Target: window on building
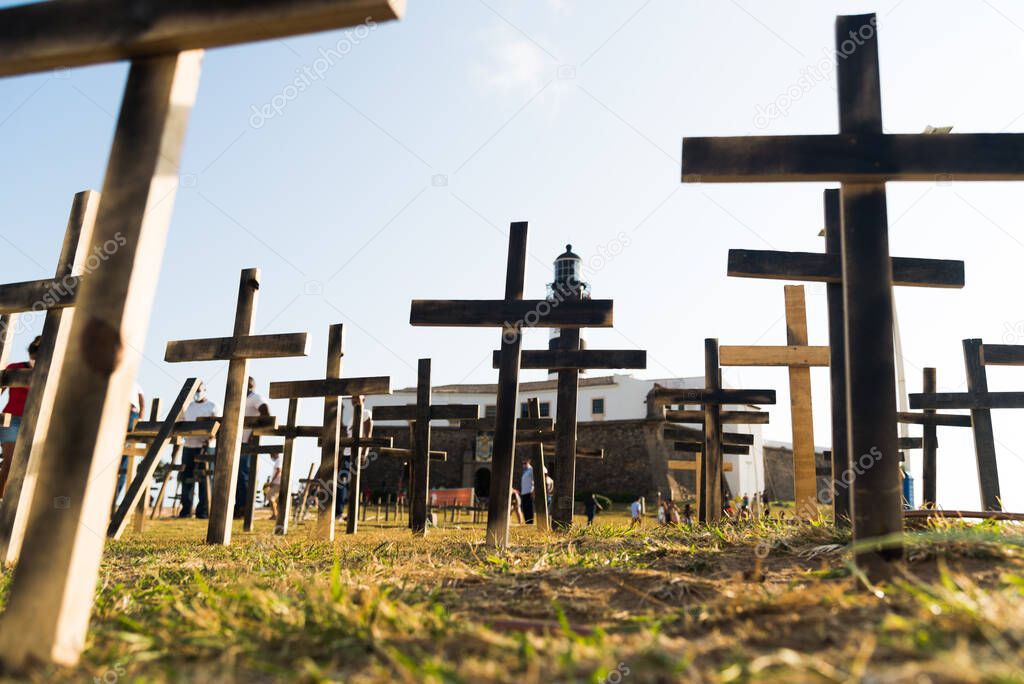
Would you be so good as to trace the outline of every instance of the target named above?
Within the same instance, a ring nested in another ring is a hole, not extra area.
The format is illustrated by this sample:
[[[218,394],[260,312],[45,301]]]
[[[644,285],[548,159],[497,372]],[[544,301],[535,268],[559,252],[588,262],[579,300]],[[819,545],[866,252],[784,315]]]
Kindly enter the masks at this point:
[[[526,402],[521,402],[521,411],[520,418],[529,418],[528,403]]]
[[[496,405],[485,405],[484,410],[484,418],[492,418],[496,417]]]
[[[539,406],[540,417],[550,417],[550,411],[551,407],[550,402],[541,402]]]
[[[592,403],[591,411],[592,415],[597,416],[603,416],[605,413],[605,402],[604,398],[593,398],[591,403]]]

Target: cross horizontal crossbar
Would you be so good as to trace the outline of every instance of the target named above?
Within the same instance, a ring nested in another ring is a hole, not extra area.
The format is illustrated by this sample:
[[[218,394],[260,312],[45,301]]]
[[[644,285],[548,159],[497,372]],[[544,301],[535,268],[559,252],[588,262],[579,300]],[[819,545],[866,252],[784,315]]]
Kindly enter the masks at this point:
[[[342,378],[328,378],[309,380],[271,382],[269,389],[269,394],[271,399],[351,396],[372,395],[386,395],[391,393],[389,376],[378,377]]]
[[[653,398],[658,405],[687,404],[722,405],[727,404],[776,404],[776,394],[774,390],[758,389],[715,389],[695,388],[689,389],[667,388],[658,388],[653,391]]]
[[[938,135],[860,133],[854,134],[783,136],[700,137],[684,138],[682,152],[682,182],[819,182],[838,181],[846,183],[955,180],[965,181],[1024,180],[1024,134],[986,133]]]
[[[725,366],[770,366],[793,367],[828,367],[830,351],[828,346],[800,346],[796,345],[784,346],[750,346],[722,345],[720,349],[720,365]]]
[[[0,11],[0,75],[22,74],[58,68],[66,68],[202,48],[218,47],[354,26],[361,23],[382,22],[399,18],[404,14],[405,0],[177,0],[170,2],[159,0],[143,0],[127,3],[123,0],[70,1],[66,0],[22,5]]]
[[[467,420],[476,419],[479,415],[479,406],[475,404],[439,404],[430,406],[430,419],[435,420]],[[375,420],[412,421],[416,419],[417,406],[413,404],[397,405],[378,406],[373,408],[373,416]]]
[[[923,438],[917,437],[899,437],[897,441],[897,448],[902,450],[923,449]]]
[[[298,425],[291,427],[284,425],[279,427],[273,432],[273,436],[288,438],[321,438],[324,428],[318,425]]]
[[[982,358],[984,365],[1024,365],[1024,345],[990,344],[982,344]]]
[[[337,444],[341,447],[368,448],[390,448],[393,444],[393,437],[364,437],[358,438],[346,437],[338,440]]]
[[[521,369],[547,369],[551,370],[572,369],[646,369],[646,350],[585,350],[555,349],[553,350],[530,350],[521,352]],[[492,364],[494,368],[499,368],[500,352],[494,350]]]
[[[0,285],[0,315],[37,310],[66,308],[74,305],[75,298],[80,282],[80,276],[70,276],[60,279],[45,279]]]
[[[241,453],[244,455],[270,455],[283,453],[284,445],[280,444],[258,444],[244,443],[241,447]]]
[[[927,425],[944,426],[972,427],[972,420],[970,414],[931,414],[907,412],[898,412],[898,421],[902,423]]]
[[[703,442],[691,441],[676,441],[674,444],[674,450],[679,451],[695,453],[703,453],[705,446]],[[724,443],[720,445],[723,454],[736,455],[745,455],[749,454],[749,447],[745,445],[731,444]]]
[[[770,416],[767,412],[755,411],[721,411],[721,423],[726,424],[768,424]],[[700,410],[665,410],[665,417],[667,421],[681,423],[704,424],[704,412]]]
[[[663,431],[664,438],[670,440],[679,440],[688,441],[693,440],[695,436],[700,436],[701,431],[692,429],[671,427],[666,427]],[[739,433],[725,432],[721,434],[723,444],[754,445],[754,435],[746,433]]]
[[[171,434],[182,437],[197,437],[214,438],[219,430],[220,422],[202,421],[195,421],[179,421],[174,424]],[[164,421],[139,421],[128,435],[128,438],[145,437],[156,437]]]
[[[0,370],[0,387],[11,387],[26,388],[30,386],[33,369],[29,368],[14,369]]]
[[[414,326],[486,327],[553,328],[600,327],[611,327],[613,323],[613,300],[567,300],[557,304],[546,300],[412,300],[410,322]]]
[[[917,409],[1017,409],[1024,408],[1024,392],[996,392],[974,393],[958,393],[909,394],[910,408]]]
[[[700,460],[695,460],[668,459],[668,470],[695,471],[700,468]],[[733,470],[733,463],[725,462],[722,467],[723,471],[730,472]]]
[[[537,430],[549,430],[553,429],[553,420],[550,418],[518,418],[516,421],[516,431]],[[495,431],[495,417],[485,417],[468,420],[461,420],[458,426],[462,429],[475,430],[484,432]]]
[[[307,356],[309,351],[309,336],[305,333],[284,333],[278,334],[199,339],[168,341],[165,353],[165,361],[170,363],[262,358],[276,358],[302,356]]]
[[[841,255],[804,252],[791,252],[760,250],[730,249],[728,255],[727,272],[728,276],[812,282],[840,283],[842,279]],[[892,257],[893,286],[948,288],[963,288],[965,283],[964,262],[956,260]]]

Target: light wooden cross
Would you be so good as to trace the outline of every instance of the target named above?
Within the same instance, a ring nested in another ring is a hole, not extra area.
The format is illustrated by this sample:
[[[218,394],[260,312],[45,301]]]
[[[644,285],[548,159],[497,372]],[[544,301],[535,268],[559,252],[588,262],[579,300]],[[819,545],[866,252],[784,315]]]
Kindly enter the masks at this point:
[[[910,407],[916,409],[970,409],[975,448],[982,508],[986,511],[1002,511],[1002,506],[991,414],[991,409],[1001,409],[1024,408],[1024,392],[989,392],[988,387],[986,365],[1024,366],[1024,345],[985,344],[979,339],[964,339],[963,344],[968,391],[964,393],[939,393],[934,391],[910,395]]]
[[[873,466],[858,474],[854,490],[853,534],[856,541],[900,534],[903,524],[897,430],[892,298],[893,270],[889,251],[885,185],[886,181],[987,180],[1024,180],[1024,134],[909,135],[883,134],[876,17],[871,15],[837,17],[836,28],[839,135],[717,138],[684,138],[682,164],[683,182],[841,182],[841,256],[845,314],[846,389],[848,402],[848,456],[881,452]],[[903,557],[900,545],[868,546],[857,557],[872,578],[885,578],[893,571],[889,562]]]
[[[492,467],[491,496],[489,502],[486,545],[504,549],[508,544],[509,522],[516,437],[515,422],[518,409],[518,393],[522,331],[524,327],[561,328],[608,327],[612,325],[613,306],[610,300],[567,300],[557,303],[541,300],[523,300],[526,258],[527,225],[524,221],[511,224],[504,298],[499,300],[416,300],[412,302],[410,323],[417,326],[498,327],[502,330]]]
[[[86,189],[74,196],[62,248],[54,278],[0,286],[0,314],[9,315],[6,332],[13,335],[18,312],[26,312],[39,307],[46,309],[41,342],[34,368],[20,378],[14,374],[0,385],[21,384],[29,388],[3,498],[0,504],[0,565],[11,565],[18,562],[41,465],[40,458],[45,448],[57,389],[59,370],[65,357],[73,318],[74,305],[90,250],[100,194]],[[10,345],[0,343],[0,369],[7,365],[6,355],[10,350]]]
[[[803,285],[791,286],[784,286],[787,346],[722,346],[720,350],[721,366],[780,366],[788,368],[790,395],[794,475],[795,507],[798,515],[816,518],[818,493],[816,470],[810,374],[810,367],[827,367],[829,363],[829,348],[825,346],[809,346],[807,324],[805,295]]]
[[[143,348],[173,206],[182,144],[197,89],[203,49],[397,19],[405,8],[402,0],[215,0],[202,3],[181,3],[141,0],[128,6],[123,0],[84,0],[20,5],[0,10],[0,74],[8,76],[115,61],[132,60],[104,181],[104,199],[97,214],[92,245],[120,244],[102,267],[85,279],[75,298],[78,312],[68,331],[67,363],[61,364],[52,414],[60,417],[63,429],[48,436],[43,447],[20,560],[0,624],[0,658],[8,667],[19,667],[29,660],[73,665],[82,653],[105,536],[81,531],[104,529],[115,483],[100,475],[119,457],[124,435],[124,407],[128,405],[139,362],[137,350]]]
[[[291,333],[268,335],[253,335],[254,317],[260,285],[260,269],[250,268],[241,271],[233,333],[231,337],[168,341],[164,359],[168,363],[229,360],[221,426],[216,447],[216,458],[214,470],[214,490],[211,494],[207,543],[230,545],[239,461],[247,386],[249,360],[253,358],[277,358],[309,355],[307,333]],[[250,478],[250,487],[255,487],[254,472]]]
[[[922,412],[899,412],[898,417],[899,423],[922,424],[921,450],[923,448],[922,481],[922,508],[933,508],[937,501],[937,426],[972,427],[972,419],[970,415],[960,414],[941,414],[932,409],[927,409]],[[925,367],[923,371],[923,379],[922,394],[932,394],[936,392],[936,368]]]
[[[723,442],[722,417],[722,406],[728,404],[775,404],[775,390],[722,389],[718,341],[709,337],[705,342],[705,389],[693,389],[655,388],[651,398],[657,405],[698,404],[702,406],[703,457],[707,467],[701,470],[702,479],[698,486],[702,492],[703,507],[697,513],[701,522],[718,522],[721,516],[721,494]]]
[[[414,453],[411,463],[411,474],[410,525],[413,532],[421,535],[426,533],[429,503],[430,424],[431,420],[451,420],[474,419],[479,416],[479,407],[475,404],[431,404],[431,359],[425,358],[418,361],[417,399],[415,404],[400,406],[382,406],[375,409],[374,416],[376,420],[405,420],[411,423],[412,449]]]
[[[292,451],[294,439],[298,437],[319,437],[321,460],[315,483],[317,488],[318,512],[317,535],[320,540],[333,541],[335,534],[335,505],[338,471],[338,455],[341,444],[339,403],[340,397],[390,393],[390,379],[386,377],[341,378],[345,334],[343,324],[334,324],[329,327],[326,372],[324,379],[276,382],[270,384],[270,398],[289,400],[289,419],[284,433],[285,447],[282,465],[282,486],[277,533],[286,534],[288,525],[287,512],[291,499],[285,496],[286,489],[290,487]],[[323,398],[324,404],[323,422],[322,426],[295,427],[298,402],[302,398]],[[378,439],[372,443],[377,446],[390,446],[390,440]],[[305,498],[301,504],[304,510]]]
[[[149,443],[144,456],[133,477],[125,476],[130,483],[126,489],[124,497],[114,513],[107,528],[107,537],[114,539],[120,539],[127,524],[129,511],[138,507],[148,493],[148,485],[159,462],[160,453],[175,434],[175,430],[179,418],[188,407],[196,390],[202,382],[197,378],[189,378],[185,382],[171,408],[155,435],[148,437],[149,430],[143,431]],[[128,437],[140,438],[136,429]],[[203,426],[204,435],[212,431],[209,427]]]
[[[551,372],[557,372],[556,429],[557,436],[556,441],[558,451],[571,457],[557,459],[554,468],[554,510],[551,516],[552,525],[558,529],[567,529],[572,526],[575,496],[576,464],[578,424],[578,384],[580,371],[587,369],[646,369],[646,350],[599,350],[581,349],[580,328],[564,328],[559,333],[558,348],[549,350],[528,350],[522,352],[521,369],[547,369]],[[500,352],[495,352],[493,363],[496,368],[500,359]],[[570,295],[580,300],[580,291]]]

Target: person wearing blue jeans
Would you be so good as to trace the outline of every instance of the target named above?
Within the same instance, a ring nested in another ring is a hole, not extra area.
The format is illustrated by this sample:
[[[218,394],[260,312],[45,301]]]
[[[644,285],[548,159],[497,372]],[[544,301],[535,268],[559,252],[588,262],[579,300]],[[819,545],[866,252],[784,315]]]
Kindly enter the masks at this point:
[[[179,517],[184,518],[191,518],[196,485],[199,485],[198,504],[195,509],[196,517],[206,519],[209,514],[209,500],[208,483],[205,476],[199,477],[201,457],[209,457],[214,453],[213,446],[214,442],[201,437],[185,437],[182,453],[182,469],[179,478],[182,485],[180,504],[182,508]],[[219,413],[219,408],[215,402],[208,400],[205,383],[200,383],[192,401],[186,409],[184,415],[184,421],[196,421],[206,418],[215,418]],[[208,473],[212,468],[213,458],[208,458]]]

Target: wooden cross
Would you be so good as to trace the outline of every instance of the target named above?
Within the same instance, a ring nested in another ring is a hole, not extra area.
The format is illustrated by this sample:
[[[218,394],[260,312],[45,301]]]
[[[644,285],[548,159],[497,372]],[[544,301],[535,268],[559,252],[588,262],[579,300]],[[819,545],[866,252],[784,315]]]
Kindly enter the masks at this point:
[[[810,367],[828,367],[830,350],[827,346],[809,346],[804,289],[802,285],[792,286],[784,286],[787,346],[722,346],[720,352],[721,366],[782,366],[788,368],[789,376],[794,474],[795,506],[798,514],[807,517],[816,517],[818,493],[816,470],[810,374]]]
[[[447,326],[498,327],[502,330],[492,467],[491,497],[489,503],[486,542],[489,547],[507,548],[516,436],[515,425],[517,411],[522,329],[526,327],[558,328],[607,327],[612,326],[613,306],[610,300],[566,300],[559,302],[523,299],[526,258],[527,225],[524,221],[511,224],[504,298],[499,300],[413,300],[411,308],[410,324],[420,326]]]
[[[410,433],[410,448],[392,447],[377,448],[377,453],[381,456],[407,459],[404,467],[407,483],[406,487],[408,500],[412,502],[419,495],[413,491],[416,483],[414,458],[416,458],[415,439],[415,421],[410,421],[409,429]],[[429,450],[428,455],[430,462],[445,462],[447,458],[447,451]],[[409,528],[413,530],[413,522],[411,512],[412,508],[410,504]],[[383,408],[389,409],[394,408],[404,409],[404,406],[392,407],[382,407],[376,408],[375,412]],[[427,519],[430,520],[429,503],[429,488],[427,493],[428,505]],[[403,420],[400,418],[389,418],[389,420]]]
[[[278,382],[271,383],[269,391],[271,399],[289,399],[289,421],[284,433],[285,447],[282,468],[282,489],[276,533],[284,535],[287,531],[287,510],[290,506],[290,498],[285,496],[286,488],[290,487],[292,447],[295,438],[318,436],[321,449],[321,461],[315,481],[319,505],[317,531],[318,539],[332,542],[335,534],[335,506],[338,472],[338,455],[340,444],[339,397],[390,393],[390,377],[341,377],[345,335],[343,324],[332,324],[328,333],[328,347],[325,377],[321,379]],[[306,428],[296,427],[292,413],[297,414],[297,403],[300,398],[320,398],[324,400],[323,425]],[[390,446],[390,441],[376,440],[374,446]]]
[[[717,522],[721,516],[721,492],[723,444],[722,415],[721,406],[728,404],[775,404],[775,390],[722,389],[718,341],[709,337],[705,342],[705,389],[693,389],[655,388],[652,398],[657,405],[688,404],[701,404],[703,409],[702,425],[703,441],[703,455],[707,467],[701,470],[702,507],[698,512],[700,522]]]
[[[557,459],[554,468],[554,510],[551,517],[552,525],[558,529],[567,529],[572,526],[574,509],[578,423],[578,383],[580,371],[587,369],[646,369],[646,350],[599,350],[581,349],[579,328],[564,328],[559,333],[558,348],[547,350],[528,350],[522,352],[521,369],[547,369],[551,372],[557,372],[556,429],[557,451],[570,457]],[[581,290],[575,287],[569,296],[581,301]],[[501,352],[494,352],[493,367],[498,367]]]
[[[236,483],[238,475],[245,399],[247,390],[249,358],[277,358],[309,355],[307,333],[291,333],[268,335],[253,335],[254,317],[260,285],[260,269],[250,268],[241,271],[233,333],[231,337],[169,341],[166,345],[165,362],[229,361],[221,426],[217,441],[214,474],[214,490],[211,497],[207,543],[230,545]]]
[[[985,344],[979,339],[966,339],[962,341],[964,353],[968,391],[964,393],[940,393],[933,391],[910,395],[910,407],[917,409],[971,409],[970,417],[973,430],[982,507],[986,511],[1002,511],[1002,506],[994,437],[990,409],[1024,408],[1024,392],[990,392],[988,388],[986,366],[993,365],[1024,366],[1024,345]]]
[[[0,659],[12,668],[31,660],[73,665],[82,651],[105,537],[79,532],[104,528],[115,483],[99,476],[118,458],[124,431],[123,407],[127,406],[140,359],[132,350],[143,348],[174,198],[182,144],[198,84],[202,48],[238,44],[397,18],[403,13],[403,0],[248,0],[172,3],[144,0],[127,7],[122,0],[85,0],[18,5],[0,10],[0,75],[15,75],[113,61],[132,59],[104,183],[104,200],[97,213],[93,245],[121,245],[97,271],[84,280],[75,300],[78,313],[70,327],[68,348],[51,414],[62,418],[62,429],[45,441],[20,560],[0,625]],[[53,501],[67,502],[67,507],[55,507]]]
[[[702,480],[702,470],[703,458],[701,450],[694,451],[695,458],[691,460],[681,459],[668,459],[667,464],[669,471],[687,471],[695,473],[695,481],[697,485],[695,488],[695,506],[696,510],[700,511],[702,502],[700,484]],[[731,472],[733,469],[733,464],[729,462],[723,462],[722,466],[723,472]]]
[[[351,431],[351,437],[339,439],[339,447],[350,447],[348,490],[348,510],[346,524],[346,534],[355,534],[358,530],[358,518],[361,501],[361,476],[363,460],[363,450],[369,448],[386,448],[392,446],[392,438],[373,438],[364,434],[363,407],[362,403],[353,402],[353,415]],[[390,385],[387,389],[379,392],[365,392],[362,394],[390,394]],[[387,378],[388,384],[391,379]]]
[[[941,414],[932,409],[927,409],[920,413],[910,412],[900,412],[897,417],[900,423],[921,424],[923,434],[919,441],[920,446],[906,446],[902,448],[919,448],[923,449],[922,488],[922,508],[932,508],[936,505],[937,475],[937,426],[972,427],[971,415],[957,414]],[[925,367],[923,371],[923,381],[922,394],[928,395],[936,393],[936,368]]]
[[[379,420],[405,420],[411,422],[413,455],[411,480],[412,486],[410,504],[410,526],[415,534],[425,535],[429,508],[430,421],[444,419],[451,420],[474,419],[479,416],[479,407],[475,404],[457,405],[450,404],[431,405],[431,359],[425,358],[418,361],[417,399],[415,404],[400,406],[382,406],[375,409],[375,418]]]
[[[129,511],[137,507],[147,494],[146,488],[159,462],[159,455],[172,437],[179,418],[191,402],[194,394],[201,382],[198,378],[189,378],[184,383],[175,401],[156,434],[152,437],[142,461],[137,469],[134,477],[130,478],[130,483],[120,504],[114,513],[107,528],[107,537],[118,540],[122,535],[127,524]]]
[[[66,353],[73,314],[73,305],[92,242],[93,230],[100,197],[98,193],[86,190],[74,196],[54,279],[0,286],[0,312],[8,316],[4,331],[9,335],[14,334],[17,312],[26,312],[41,304],[46,307],[41,343],[34,367],[26,376],[19,377],[15,374],[2,381],[0,385],[21,384],[29,388],[0,510],[0,566],[15,564],[19,558],[39,472],[41,454],[45,447],[56,394],[58,374]],[[0,369],[6,366],[10,345],[0,341]]]
[[[1018,134],[902,135],[883,134],[876,18],[872,15],[837,17],[836,26],[839,135],[683,139],[683,182],[839,181],[841,185],[841,259],[844,300],[847,412],[847,453],[850,460],[862,454],[881,453],[874,466],[858,474],[853,503],[853,533],[856,541],[899,534],[903,525],[897,432],[892,295],[894,271],[889,253],[885,182],[919,180],[1008,180],[1024,178],[1024,136]],[[900,545],[866,548],[858,557],[871,574],[883,579],[892,571],[888,561],[903,557]],[[853,45],[851,34],[860,39]]]

